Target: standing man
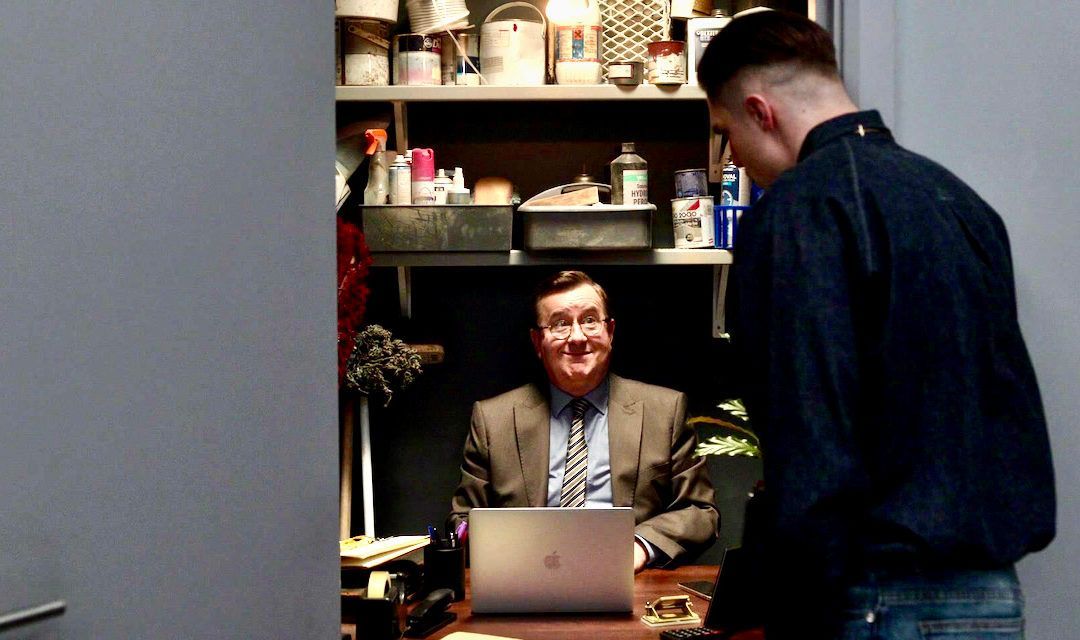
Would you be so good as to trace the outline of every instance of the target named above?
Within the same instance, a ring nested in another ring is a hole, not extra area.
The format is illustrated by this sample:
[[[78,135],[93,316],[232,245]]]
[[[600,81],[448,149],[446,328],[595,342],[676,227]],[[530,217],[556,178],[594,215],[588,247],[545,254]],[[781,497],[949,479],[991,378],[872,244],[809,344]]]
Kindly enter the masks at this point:
[[[710,42],[698,74],[707,93],[713,129],[730,141],[734,158],[767,193],[741,220],[732,285],[733,338],[741,358],[746,406],[762,440],[766,494],[764,539],[746,542],[761,546],[767,639],[918,638],[944,631],[1000,640],[1022,638],[1022,598],[1012,563],[1046,546],[1055,534],[1055,497],[1047,431],[1035,377],[1018,324],[1009,244],[1002,221],[986,202],[946,169],[897,145],[876,111],[858,111],[841,84],[830,34],[806,18],[781,12],[759,12],[736,18]]]
[[[470,431],[465,446],[461,481],[452,499],[452,525],[466,519],[472,507],[623,507],[632,506],[636,524],[634,546],[635,572],[647,566],[660,566],[712,543],[716,539],[719,516],[704,459],[693,457],[697,435],[685,424],[686,396],[680,392],[619,377],[608,372],[615,322],[609,315],[606,291],[581,271],[564,271],[540,284],[535,299],[536,326],[529,331],[535,351],[550,380],[544,389],[531,384],[474,404]]]

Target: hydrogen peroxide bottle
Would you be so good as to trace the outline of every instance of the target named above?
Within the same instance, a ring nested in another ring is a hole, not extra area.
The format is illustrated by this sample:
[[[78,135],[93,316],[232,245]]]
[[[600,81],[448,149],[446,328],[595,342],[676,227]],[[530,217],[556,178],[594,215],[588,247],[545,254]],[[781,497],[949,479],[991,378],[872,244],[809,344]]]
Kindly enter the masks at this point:
[[[640,156],[635,153],[635,142],[623,142],[622,147],[622,154],[617,157],[610,163],[611,185],[611,204],[616,205],[629,205],[648,204],[648,179],[647,162]]]

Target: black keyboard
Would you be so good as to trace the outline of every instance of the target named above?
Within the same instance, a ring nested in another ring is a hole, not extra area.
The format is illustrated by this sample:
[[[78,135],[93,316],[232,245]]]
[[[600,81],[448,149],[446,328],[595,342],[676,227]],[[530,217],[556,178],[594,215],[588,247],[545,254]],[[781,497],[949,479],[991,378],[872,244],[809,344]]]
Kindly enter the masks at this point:
[[[727,634],[721,631],[704,627],[695,627],[693,628],[686,628],[669,630],[665,630],[660,633],[660,640],[707,640],[714,639],[719,640],[727,637]]]

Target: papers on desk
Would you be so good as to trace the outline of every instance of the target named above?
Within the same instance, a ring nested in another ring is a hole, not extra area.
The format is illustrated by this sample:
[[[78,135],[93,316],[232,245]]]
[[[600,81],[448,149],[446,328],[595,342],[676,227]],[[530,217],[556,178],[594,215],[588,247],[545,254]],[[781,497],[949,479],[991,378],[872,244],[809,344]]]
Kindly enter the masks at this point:
[[[375,538],[362,535],[339,541],[341,562],[342,566],[369,568],[376,567],[405,555],[429,544],[430,538],[426,535],[413,535],[395,536],[384,538]]]

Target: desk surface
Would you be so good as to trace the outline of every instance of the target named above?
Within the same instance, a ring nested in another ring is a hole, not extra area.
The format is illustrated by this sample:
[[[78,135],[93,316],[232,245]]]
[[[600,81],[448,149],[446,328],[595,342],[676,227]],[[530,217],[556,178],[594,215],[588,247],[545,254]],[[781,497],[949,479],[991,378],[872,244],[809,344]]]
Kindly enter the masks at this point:
[[[429,636],[429,640],[437,640],[455,631],[464,631],[529,640],[549,640],[572,639],[603,640],[610,639],[629,640],[640,639],[657,640],[660,629],[646,626],[640,619],[645,612],[645,602],[664,595],[682,595],[687,593],[678,588],[677,583],[694,580],[714,580],[717,570],[717,566],[686,566],[673,570],[649,569],[635,576],[634,609],[631,614],[544,614],[522,615],[473,615],[471,608],[471,587],[466,579],[466,599],[453,604],[450,610],[459,616],[456,621]],[[696,596],[690,596],[696,611],[703,619],[709,602]],[[342,625],[343,633],[353,633],[354,625]],[[750,634],[740,634],[748,636],[746,640],[755,637]]]

